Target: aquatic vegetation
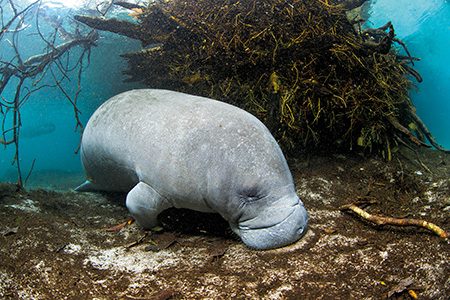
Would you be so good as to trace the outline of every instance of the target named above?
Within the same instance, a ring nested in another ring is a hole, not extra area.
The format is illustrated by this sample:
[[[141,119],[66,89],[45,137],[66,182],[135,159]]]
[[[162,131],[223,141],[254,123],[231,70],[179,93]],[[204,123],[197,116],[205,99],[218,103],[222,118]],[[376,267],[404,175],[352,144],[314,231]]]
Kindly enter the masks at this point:
[[[172,89],[207,96],[228,102],[246,109],[264,121],[286,151],[290,153],[307,149],[340,150],[364,149],[368,152],[380,154],[389,160],[399,144],[411,146],[427,146],[427,141],[442,151],[424,124],[418,117],[408,95],[408,89],[412,87],[411,77],[420,80],[420,75],[409,66],[416,60],[408,54],[402,57],[392,45],[396,43],[406,50],[406,46],[395,37],[394,26],[390,23],[377,29],[361,30],[359,20],[349,20],[345,10],[365,1],[324,1],[280,0],[226,1],[200,0],[193,2],[173,0],[153,2],[146,7],[139,7],[140,13],[132,16],[138,19],[137,24],[121,20],[81,16],[75,18],[94,28],[111,31],[141,40],[145,48],[141,51],[122,55],[128,60],[130,80],[143,82],[151,87]]]

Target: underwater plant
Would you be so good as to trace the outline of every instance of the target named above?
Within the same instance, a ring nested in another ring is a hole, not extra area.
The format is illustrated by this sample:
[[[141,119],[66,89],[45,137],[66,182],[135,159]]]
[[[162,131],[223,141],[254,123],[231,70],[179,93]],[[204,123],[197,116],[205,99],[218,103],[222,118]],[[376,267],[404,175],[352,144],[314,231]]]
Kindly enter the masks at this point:
[[[94,28],[114,32],[142,41],[143,48],[140,52],[122,54],[130,66],[126,73],[132,81],[140,81],[151,87],[172,89],[214,98],[242,107],[259,117],[269,128],[287,153],[311,149],[320,149],[330,151],[360,149],[379,154],[390,160],[393,152],[400,145],[428,147],[427,141],[436,148],[444,151],[435,141],[427,128],[417,115],[407,92],[413,85],[411,77],[420,81],[420,75],[411,68],[417,58],[412,57],[403,43],[395,37],[394,26],[390,23],[375,29],[361,29],[361,19],[348,19],[347,11],[366,1],[320,1],[285,0],[219,1],[211,0],[185,1],[154,1],[147,6],[117,4],[133,10],[134,22],[85,16],[74,16],[77,20]],[[394,44],[400,45],[408,55],[402,56]]]

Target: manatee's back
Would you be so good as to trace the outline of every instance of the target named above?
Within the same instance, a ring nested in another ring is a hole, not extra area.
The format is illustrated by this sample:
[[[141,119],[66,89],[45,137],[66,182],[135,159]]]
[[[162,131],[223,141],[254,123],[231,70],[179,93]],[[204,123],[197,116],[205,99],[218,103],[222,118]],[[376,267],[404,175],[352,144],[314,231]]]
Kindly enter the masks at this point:
[[[82,143],[82,160],[89,180],[93,181],[98,190],[128,191],[140,180],[150,185],[160,193],[175,199],[187,200],[227,196],[213,194],[224,192],[215,187],[229,185],[230,189],[243,181],[266,177],[272,180],[278,179],[284,182],[291,181],[290,173],[278,146],[264,125],[253,116],[238,108],[215,100],[164,90],[134,90],[117,95],[106,102],[93,114],[84,131]]]
[[[202,118],[193,118],[192,114],[198,110],[198,106],[204,106],[204,102],[213,101],[208,99],[165,90],[142,89],[125,92],[113,97],[101,105],[90,118],[83,133],[81,149],[81,158],[89,183],[83,190],[128,191],[141,180],[155,188],[164,189],[163,185],[178,174],[182,174],[183,156],[180,149],[189,137],[190,132],[201,126]]]

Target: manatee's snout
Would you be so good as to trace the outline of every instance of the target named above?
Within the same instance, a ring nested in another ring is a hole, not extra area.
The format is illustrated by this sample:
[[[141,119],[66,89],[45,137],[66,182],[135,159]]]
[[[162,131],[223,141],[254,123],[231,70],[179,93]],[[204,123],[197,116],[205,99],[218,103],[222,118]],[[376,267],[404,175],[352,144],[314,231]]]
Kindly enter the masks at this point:
[[[293,243],[300,239],[307,229],[308,215],[303,203],[296,197],[295,205],[272,207],[261,213],[256,217],[239,223],[238,227],[234,230],[240,237],[243,242],[249,247],[254,249],[263,250],[282,247]]]

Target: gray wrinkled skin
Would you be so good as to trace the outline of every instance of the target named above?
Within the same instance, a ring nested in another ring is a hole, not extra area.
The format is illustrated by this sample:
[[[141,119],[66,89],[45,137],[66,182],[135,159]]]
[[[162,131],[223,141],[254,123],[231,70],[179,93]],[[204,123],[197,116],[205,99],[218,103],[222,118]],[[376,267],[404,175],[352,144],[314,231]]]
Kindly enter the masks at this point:
[[[126,204],[131,214],[142,227],[149,228],[157,225],[157,214],[170,207],[186,208],[203,212],[216,212],[229,222],[232,229],[248,247],[259,249],[277,248],[295,242],[305,232],[308,218],[306,210],[296,194],[292,177],[285,159],[278,145],[266,127],[254,116],[236,107],[214,100],[171,91],[143,89],[122,93],[105,102],[91,117],[83,134],[81,156],[88,180],[76,190],[83,191],[119,191],[128,192]]]

